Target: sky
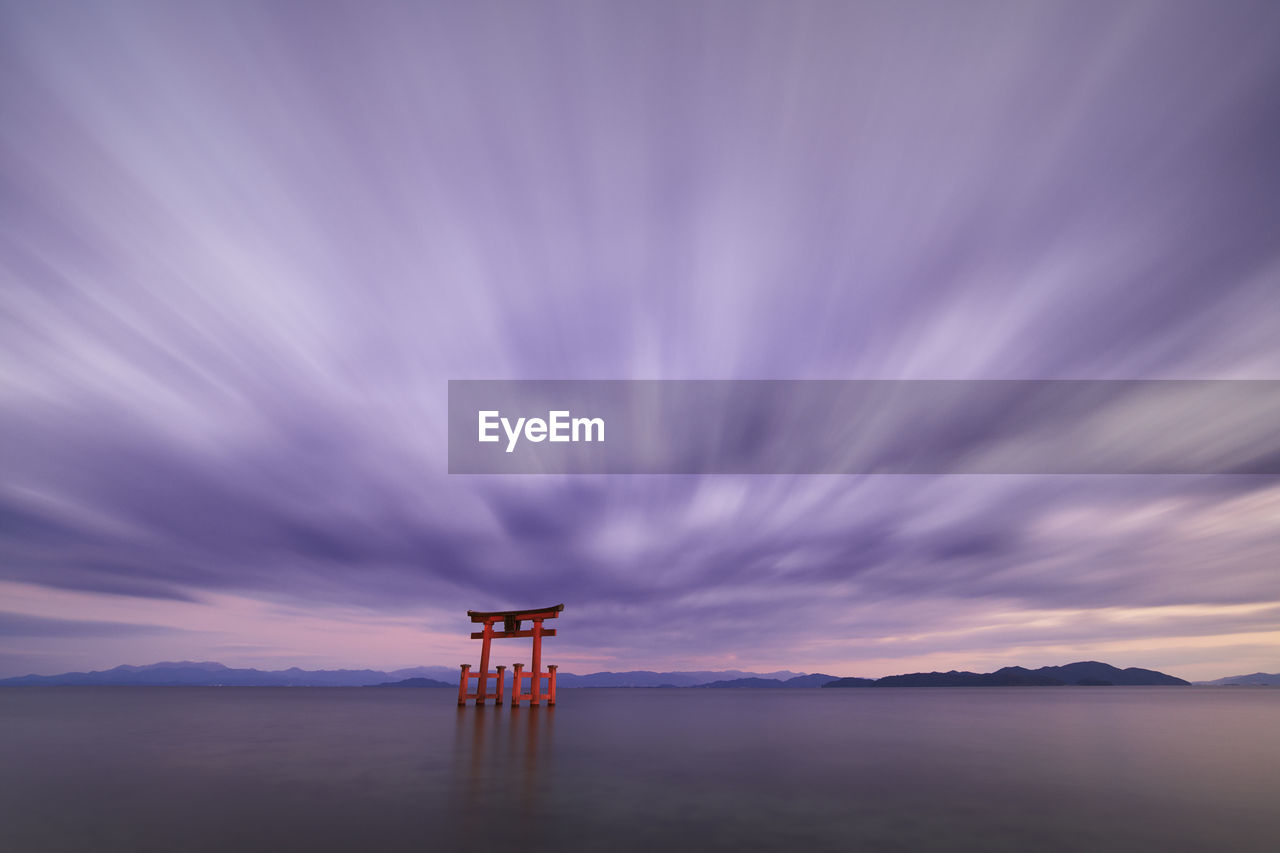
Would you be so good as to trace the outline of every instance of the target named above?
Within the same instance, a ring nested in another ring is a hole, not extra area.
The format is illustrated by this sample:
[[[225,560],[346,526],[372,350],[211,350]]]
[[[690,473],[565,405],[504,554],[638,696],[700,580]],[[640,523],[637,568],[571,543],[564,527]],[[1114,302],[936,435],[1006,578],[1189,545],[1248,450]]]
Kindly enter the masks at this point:
[[[856,676],[1099,660],[1199,679],[1280,668],[1280,479],[1263,476],[788,476],[448,475],[448,379],[1280,379],[1280,8],[1269,2],[812,3],[1,3],[0,21],[0,677],[189,659],[263,668],[451,666],[478,658],[464,611],[566,603],[545,658],[566,670],[780,669]]]

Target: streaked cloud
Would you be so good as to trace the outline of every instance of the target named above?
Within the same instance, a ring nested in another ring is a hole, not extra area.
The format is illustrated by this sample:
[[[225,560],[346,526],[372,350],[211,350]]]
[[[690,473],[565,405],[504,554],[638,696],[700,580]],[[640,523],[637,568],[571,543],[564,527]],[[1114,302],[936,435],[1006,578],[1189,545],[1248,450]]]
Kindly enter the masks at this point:
[[[1202,678],[1276,667],[1280,489],[1260,477],[451,477],[445,473],[446,380],[457,378],[1280,378],[1279,146],[1280,11],[1268,4],[1001,4],[411,4],[4,4],[0,17],[0,574],[14,619],[189,628],[208,635],[5,637],[1,675],[188,658],[380,666],[451,662],[467,649],[464,608],[567,601],[557,660],[600,668],[782,667],[859,674],[1096,656]]]

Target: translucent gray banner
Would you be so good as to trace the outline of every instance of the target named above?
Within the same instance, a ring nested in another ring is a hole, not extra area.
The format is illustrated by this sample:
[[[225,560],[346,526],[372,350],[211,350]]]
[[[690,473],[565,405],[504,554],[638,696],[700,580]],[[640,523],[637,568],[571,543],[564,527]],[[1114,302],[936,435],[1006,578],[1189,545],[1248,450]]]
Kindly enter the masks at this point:
[[[449,382],[449,472],[463,474],[1280,474],[1280,380],[453,380]]]

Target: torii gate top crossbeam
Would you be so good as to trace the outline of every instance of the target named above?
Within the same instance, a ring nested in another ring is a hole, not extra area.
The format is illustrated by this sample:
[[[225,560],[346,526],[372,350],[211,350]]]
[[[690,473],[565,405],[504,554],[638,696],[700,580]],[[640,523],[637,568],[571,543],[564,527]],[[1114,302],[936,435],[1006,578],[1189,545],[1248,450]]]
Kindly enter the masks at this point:
[[[483,612],[468,610],[467,614],[473,623],[513,620],[526,620],[550,618],[557,618],[559,614],[564,608],[564,603],[542,608],[501,611]]]

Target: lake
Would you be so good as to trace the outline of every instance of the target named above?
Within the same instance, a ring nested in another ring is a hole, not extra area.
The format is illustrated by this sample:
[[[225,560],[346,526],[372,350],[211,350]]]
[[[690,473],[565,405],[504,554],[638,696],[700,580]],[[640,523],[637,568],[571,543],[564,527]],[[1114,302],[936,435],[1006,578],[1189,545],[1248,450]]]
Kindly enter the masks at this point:
[[[1135,850],[1274,851],[1280,840],[1280,689],[1158,688],[590,689],[562,690],[557,708],[456,708],[456,691],[435,688],[0,688],[0,849],[12,851],[432,850],[463,843],[468,849],[653,850]]]

